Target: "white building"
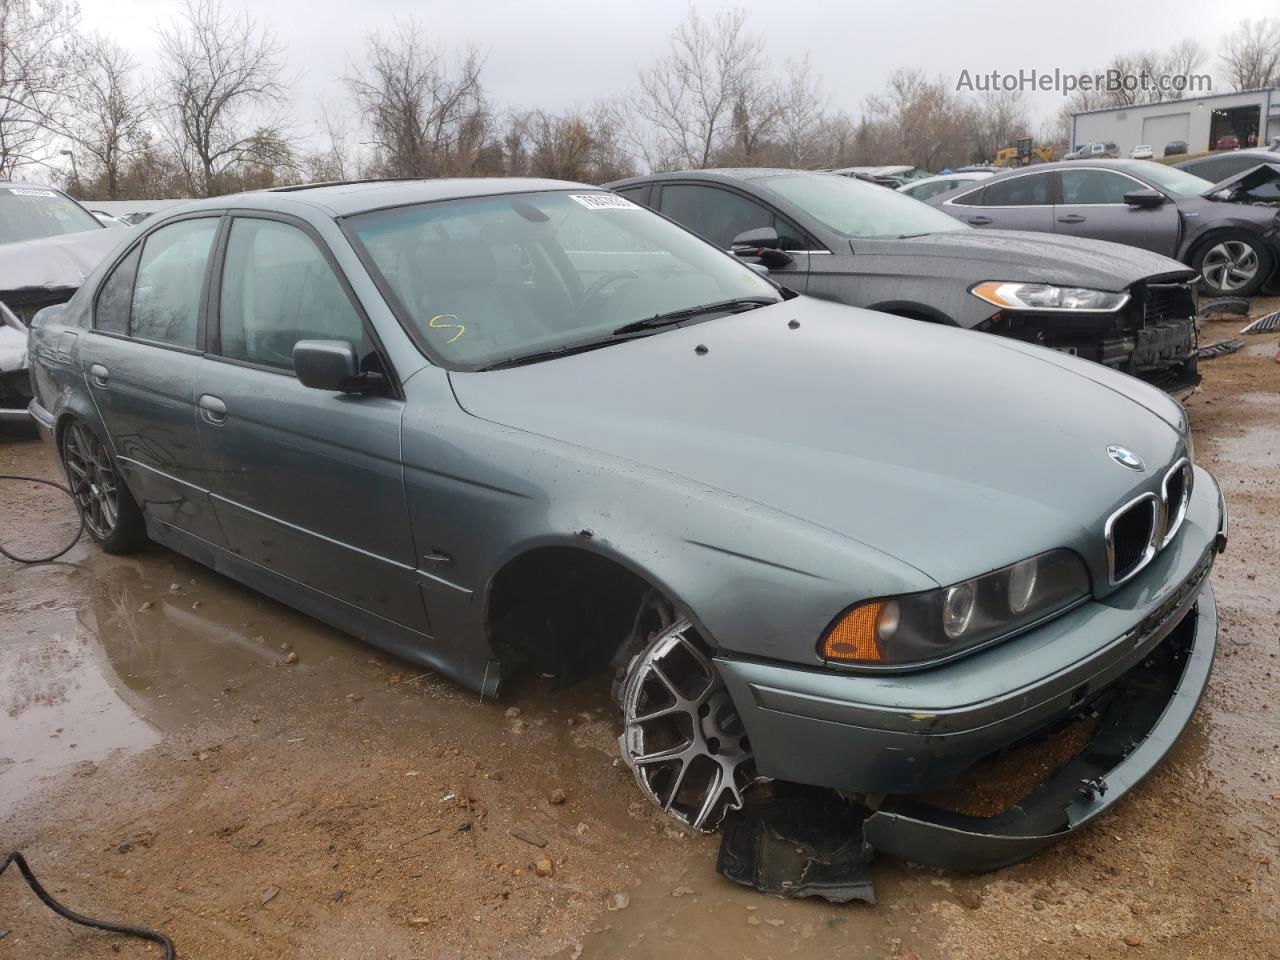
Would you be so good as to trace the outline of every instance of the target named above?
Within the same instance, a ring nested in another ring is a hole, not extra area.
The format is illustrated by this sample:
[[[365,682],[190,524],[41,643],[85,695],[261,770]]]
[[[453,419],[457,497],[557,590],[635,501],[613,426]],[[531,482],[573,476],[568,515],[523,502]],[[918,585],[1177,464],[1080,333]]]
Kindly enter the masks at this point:
[[[1272,137],[1280,137],[1280,88],[1265,89],[1103,109],[1074,114],[1072,119],[1073,147],[1091,143],[1115,143],[1122,157],[1138,144],[1150,144],[1156,157],[1163,156],[1165,145],[1173,141],[1185,141],[1189,155],[1214,149],[1219,138],[1227,134],[1236,134],[1242,147],[1248,146],[1249,134],[1256,134],[1256,145],[1265,145]]]

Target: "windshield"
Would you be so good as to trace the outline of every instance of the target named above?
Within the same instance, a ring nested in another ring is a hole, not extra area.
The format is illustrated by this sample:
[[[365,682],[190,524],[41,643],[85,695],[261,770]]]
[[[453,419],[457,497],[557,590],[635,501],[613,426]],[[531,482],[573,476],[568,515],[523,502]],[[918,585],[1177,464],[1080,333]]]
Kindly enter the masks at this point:
[[[1141,175],[1161,188],[1164,192],[1177,196],[1184,196],[1188,197],[1201,195],[1213,185],[1211,181],[1163,164],[1153,162],[1142,164]]]
[[[36,187],[0,186],[0,243],[40,239],[102,228],[101,224],[90,214],[68,198],[55,190]]]
[[[760,298],[772,303],[783,299],[777,288],[742,263],[640,206],[614,194],[581,191],[514,194],[425,204],[362,215],[352,219],[353,235],[430,352],[451,368],[475,369],[526,355],[612,338],[627,324],[708,304]]]
[[[845,177],[821,174],[779,176],[766,181],[767,187],[830,229],[850,238],[893,238],[972,229],[949,215],[895,190]]]

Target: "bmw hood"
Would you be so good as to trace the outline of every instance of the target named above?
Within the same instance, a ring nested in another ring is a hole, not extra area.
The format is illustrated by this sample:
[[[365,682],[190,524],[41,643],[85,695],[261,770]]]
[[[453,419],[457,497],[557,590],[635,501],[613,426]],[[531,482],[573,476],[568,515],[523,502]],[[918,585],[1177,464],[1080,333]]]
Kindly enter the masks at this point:
[[[1140,488],[1151,489],[1177,454],[1182,440],[1157,403],[1087,375],[1092,364],[1022,343],[804,298],[562,358],[501,371],[450,374],[460,406],[474,416],[675,474],[846,536],[914,566],[939,583],[951,583],[1058,546],[1078,546],[1096,571],[1105,517]],[[1107,456],[1112,443],[1133,450],[1147,465],[1142,473],[1127,469]]]
[[[1164,282],[1193,279],[1196,273],[1177,261],[1149,251],[1122,244],[1043,233],[986,229],[975,229],[925,235],[893,242],[893,249],[884,251],[911,257],[926,257],[978,262],[984,265],[976,279],[1025,281],[1120,291],[1138,281],[1159,277]],[[854,240],[855,254],[876,241]]]
[[[128,235],[128,231],[102,228],[36,240],[18,241],[0,244],[0,299],[8,292],[32,288],[78,288],[110,251]]]

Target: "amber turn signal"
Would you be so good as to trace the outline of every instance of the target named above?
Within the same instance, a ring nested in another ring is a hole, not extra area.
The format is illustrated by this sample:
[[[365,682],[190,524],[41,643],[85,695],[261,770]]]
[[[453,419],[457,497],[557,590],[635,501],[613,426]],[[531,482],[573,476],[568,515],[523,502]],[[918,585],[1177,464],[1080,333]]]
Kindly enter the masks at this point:
[[[877,601],[860,605],[851,610],[829,630],[823,640],[821,652],[824,659],[848,662],[879,662],[884,659],[877,640],[880,615],[885,606],[885,602]]]

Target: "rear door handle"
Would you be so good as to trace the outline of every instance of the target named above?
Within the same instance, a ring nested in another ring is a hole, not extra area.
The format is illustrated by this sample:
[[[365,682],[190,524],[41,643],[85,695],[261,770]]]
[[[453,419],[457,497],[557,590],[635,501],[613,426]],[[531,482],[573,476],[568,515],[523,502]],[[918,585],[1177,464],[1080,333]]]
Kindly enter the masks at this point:
[[[109,371],[105,366],[99,363],[92,363],[89,369],[89,374],[95,385],[102,387],[106,387],[109,377]]]
[[[1057,218],[1058,222],[1070,224],[1085,222],[1087,218],[1081,215],[1071,214]]]
[[[203,419],[212,424],[221,424],[226,421],[227,407],[221,399],[211,395],[206,394],[199,397],[198,404]]]
[[[984,216],[972,216],[966,218],[967,222],[974,225],[981,225],[990,224],[992,221],[990,217]]]

